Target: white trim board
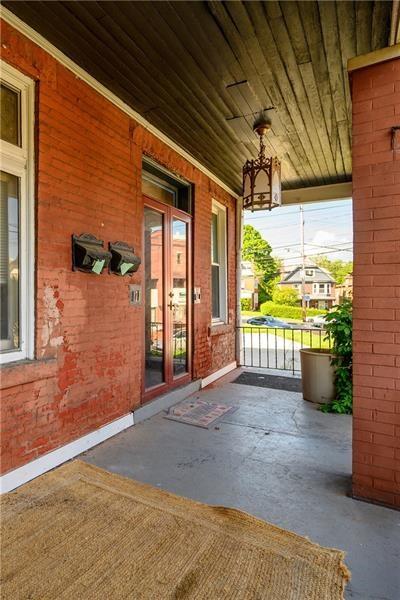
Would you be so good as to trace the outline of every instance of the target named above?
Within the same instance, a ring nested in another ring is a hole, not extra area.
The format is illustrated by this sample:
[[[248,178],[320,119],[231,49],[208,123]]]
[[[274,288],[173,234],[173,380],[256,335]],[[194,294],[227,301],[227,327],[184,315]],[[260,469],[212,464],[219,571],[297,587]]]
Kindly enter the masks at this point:
[[[201,387],[202,389],[227,374],[231,371],[237,368],[237,364],[236,361],[234,361],[203,379],[202,378]]]
[[[190,154],[170,138],[155,127],[143,117],[88,73],[32,28],[6,8],[0,7],[0,17],[25,36],[44,50],[64,66],[74,73],[74,75],[89,85],[96,91],[125,113],[188,161],[236,199],[240,198],[235,192],[206,167]]]
[[[54,450],[26,464],[0,476],[0,494],[11,491],[86,451],[136,424],[134,413],[129,413],[99,428],[92,432]],[[150,411],[148,415],[141,415],[139,410],[137,422],[141,422],[168,407],[182,401],[182,392],[187,388],[186,397],[200,388],[203,388],[237,368],[236,360],[201,380],[201,386],[198,380],[193,381],[183,388],[178,388],[160,399],[161,403],[156,400],[143,408]],[[156,412],[152,411],[152,406],[157,407]],[[170,396],[172,401],[165,401]]]
[[[17,231],[17,241],[19,260],[19,275],[18,279],[19,293],[17,304],[19,315],[18,327],[19,331],[19,343],[17,349],[2,347],[3,351],[0,356],[0,364],[3,364],[26,359],[32,359],[34,355],[34,281],[35,231],[34,156],[34,122],[35,114],[34,91],[34,80],[26,76],[0,58],[0,70],[2,82],[19,95],[18,111],[19,119],[19,144],[13,144],[1,139],[0,146],[0,164],[3,171],[18,178],[18,193],[19,215]]]
[[[88,434],[73,441],[30,462],[5,474],[0,477],[0,494],[8,492],[18,487],[73,458],[85,451],[101,443],[107,439],[134,425],[134,418],[132,413],[128,414],[113,421]]]

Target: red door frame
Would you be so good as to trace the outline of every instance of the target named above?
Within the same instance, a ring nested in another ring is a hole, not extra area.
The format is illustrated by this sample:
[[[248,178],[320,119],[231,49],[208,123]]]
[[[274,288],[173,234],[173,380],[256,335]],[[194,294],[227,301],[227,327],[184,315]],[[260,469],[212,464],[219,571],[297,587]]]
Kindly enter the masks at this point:
[[[147,196],[143,196],[143,212],[146,207],[163,214],[163,334],[164,364],[164,382],[147,389],[145,387],[145,361],[143,361],[142,386],[142,404],[176,387],[191,381],[192,377],[192,217],[186,213],[176,208],[153,199]],[[186,262],[187,282],[187,361],[188,369],[186,373],[174,377],[173,373],[172,328],[172,315],[168,305],[170,300],[169,292],[172,288],[172,271],[171,267],[172,247],[172,225],[174,217],[187,224],[187,258]],[[143,257],[145,252],[144,243],[144,227],[143,230]],[[146,306],[142,314],[145,321]]]

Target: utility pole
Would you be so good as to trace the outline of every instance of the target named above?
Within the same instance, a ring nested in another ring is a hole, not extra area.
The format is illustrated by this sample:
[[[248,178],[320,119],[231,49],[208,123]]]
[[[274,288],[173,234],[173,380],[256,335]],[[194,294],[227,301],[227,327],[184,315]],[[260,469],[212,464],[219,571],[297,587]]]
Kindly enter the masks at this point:
[[[303,322],[306,322],[307,312],[306,308],[305,291],[305,263],[304,240],[304,213],[303,204],[300,207],[300,227],[301,249],[301,257],[302,261],[301,278],[301,296],[302,314],[302,318]]]

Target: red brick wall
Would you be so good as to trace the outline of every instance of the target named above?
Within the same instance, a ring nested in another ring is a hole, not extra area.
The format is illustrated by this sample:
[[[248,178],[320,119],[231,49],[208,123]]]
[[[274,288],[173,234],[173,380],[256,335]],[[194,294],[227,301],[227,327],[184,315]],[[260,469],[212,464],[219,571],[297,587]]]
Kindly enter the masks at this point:
[[[71,234],[89,232],[106,241],[125,240],[142,256],[142,222],[141,169],[142,153],[152,156],[162,164],[195,184],[193,285],[202,287],[202,302],[194,307],[194,337],[193,376],[203,377],[234,360],[235,310],[235,200],[179,155],[149,133],[38,47],[6,23],[2,22],[2,58],[36,81],[36,240],[36,306],[35,337],[36,361],[1,367],[1,447],[1,473],[17,467],[122,415],[139,405],[143,365],[144,308],[129,306],[128,299],[128,284],[142,282],[142,266],[133,278],[120,278],[104,273],[99,277],[71,271]],[[228,206],[229,256],[229,324],[219,330],[220,335],[211,336],[210,259],[211,202],[213,197]]]
[[[354,400],[353,435],[353,492],[355,496],[400,507],[400,152],[395,153],[391,147],[391,127],[400,124],[400,60],[392,60],[356,71],[352,75],[353,121],[353,188],[355,259],[354,270]]]

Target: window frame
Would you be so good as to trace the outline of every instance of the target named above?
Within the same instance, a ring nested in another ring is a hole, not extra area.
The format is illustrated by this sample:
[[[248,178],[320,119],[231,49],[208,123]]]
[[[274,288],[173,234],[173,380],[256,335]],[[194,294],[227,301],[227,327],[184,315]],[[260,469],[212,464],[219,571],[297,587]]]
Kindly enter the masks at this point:
[[[213,248],[212,241],[213,231],[211,223],[211,272],[213,265],[219,265],[219,317],[212,317],[212,272],[211,275],[211,321],[213,326],[227,323],[228,307],[228,292],[227,269],[227,207],[213,199],[212,202],[212,209],[211,214],[217,214],[217,232],[218,254],[218,263],[213,261]]]
[[[3,171],[19,178],[19,315],[19,349],[0,352],[0,365],[22,360],[34,358],[34,228],[34,100],[35,82],[21,73],[3,60],[0,60],[0,75],[3,83],[20,94],[20,145],[16,146],[0,139],[0,166]]]

